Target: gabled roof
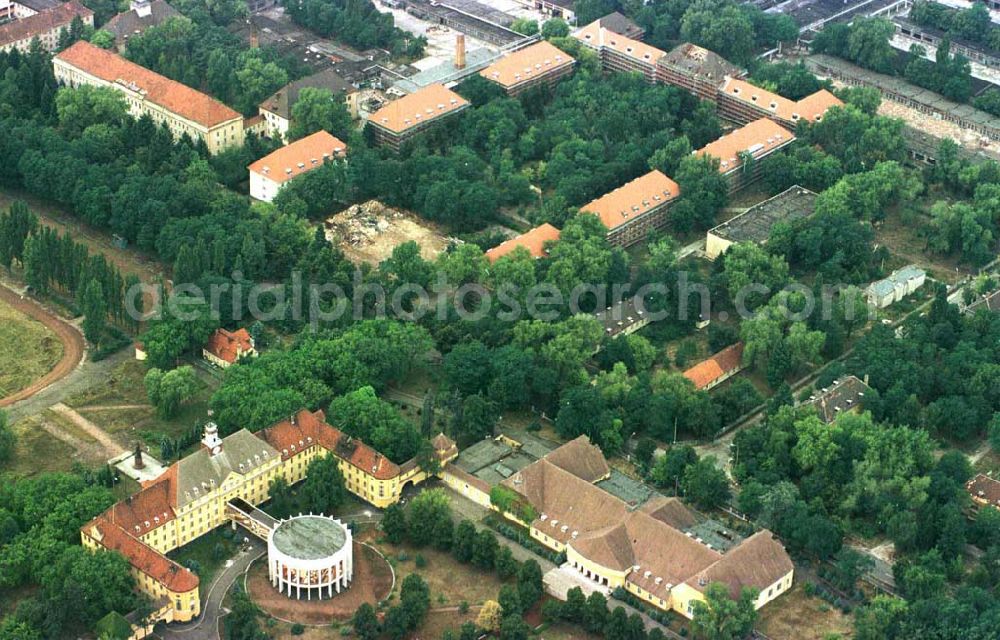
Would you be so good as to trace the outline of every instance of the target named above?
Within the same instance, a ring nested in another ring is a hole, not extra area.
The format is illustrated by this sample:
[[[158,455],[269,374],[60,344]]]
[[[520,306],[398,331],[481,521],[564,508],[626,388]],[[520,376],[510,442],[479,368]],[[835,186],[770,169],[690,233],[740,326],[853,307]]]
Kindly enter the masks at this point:
[[[608,48],[633,59],[648,64],[654,64],[666,53],[655,47],[619,34],[601,25],[600,19],[585,26],[572,35],[574,37],[590,47],[597,49]]]
[[[561,231],[550,224],[544,223],[514,238],[507,240],[487,251],[485,255],[491,263],[509,254],[519,247],[524,247],[535,258],[541,258],[546,256],[545,247],[547,243],[558,241]]]
[[[696,389],[701,389],[712,384],[730,372],[737,370],[742,366],[742,357],[745,343],[739,342],[726,348],[685,371],[683,375],[695,385]]]
[[[969,313],[974,313],[981,309],[985,309],[995,313],[1000,311],[1000,291],[996,291],[986,295],[982,296],[969,305],[965,310]]]
[[[708,155],[716,158],[720,161],[719,171],[724,174],[738,168],[742,164],[739,156],[740,152],[749,152],[753,158],[758,158],[795,140],[794,134],[768,118],[760,118],[721,137],[695,152],[699,156]]]
[[[557,70],[572,66],[575,62],[574,58],[543,39],[537,43],[521,49],[502,58],[480,71],[480,75],[487,79],[497,83],[504,87],[512,87]]]
[[[766,111],[773,113],[779,118],[786,121],[795,121],[802,119],[812,122],[821,119],[827,110],[834,106],[843,106],[842,102],[826,89],[822,89],[798,101],[794,101],[735,77],[729,77],[726,81],[721,90],[727,96],[748,104],[752,104]]]
[[[641,40],[645,33],[645,30],[628,17],[616,11],[599,18],[598,22],[600,26],[620,35],[637,40]]]
[[[657,520],[679,530],[683,530],[695,525],[698,521],[694,514],[685,506],[681,500],[675,497],[658,497],[650,500],[641,506],[640,510]]]
[[[819,390],[804,404],[812,406],[816,409],[819,418],[826,423],[833,423],[840,413],[847,412],[862,407],[866,394],[873,392],[871,388],[856,376],[849,375],[833,382],[828,388]]]
[[[198,577],[188,569],[179,565],[129,533],[122,528],[108,521],[102,515],[83,527],[83,531],[106,549],[119,552],[127,559],[132,566],[164,585],[172,591],[182,593],[196,589],[200,583]]]
[[[176,503],[182,507],[220,486],[233,474],[246,475],[279,455],[277,450],[244,428],[223,438],[221,452],[213,455],[204,447],[181,459],[175,464],[177,471]]]
[[[70,0],[64,3],[57,2],[54,7],[46,8],[40,8],[37,13],[27,17],[0,25],[0,46],[32,38],[46,33],[60,27],[68,28],[74,17],[78,16],[85,17],[93,16],[93,12],[76,0]]]
[[[743,75],[743,70],[716,53],[691,43],[682,43],[665,54],[657,63],[661,65],[677,67],[695,78],[715,82],[716,86],[720,86],[730,77],[737,77]]]
[[[277,183],[283,183],[319,167],[328,159],[345,156],[347,152],[347,144],[325,131],[321,130],[282,147],[249,165],[248,171],[264,176]]]
[[[398,134],[403,133],[424,123],[457,111],[468,106],[469,102],[453,91],[440,84],[431,84],[411,94],[402,97],[389,103],[371,115],[368,122]]]
[[[330,68],[289,83],[260,103],[259,108],[273,113],[286,120],[291,119],[291,111],[298,99],[299,95],[304,88],[317,88],[330,90],[335,96],[339,93],[351,93],[355,91],[354,86],[335,69]]]
[[[175,463],[155,479],[144,484],[140,490],[131,496],[115,504],[105,512],[105,516],[110,522],[123,528],[132,535],[141,536],[175,518],[177,487],[177,464]]]
[[[717,562],[687,580],[686,584],[702,593],[711,582],[719,582],[729,587],[730,597],[737,599],[743,587],[748,587],[761,590],[773,584],[793,570],[794,566],[783,546],[769,530],[763,530],[756,533],[728,552]]]
[[[612,230],[651,210],[666,204],[681,194],[678,184],[658,170],[653,170],[600,197],[581,207],[580,212],[596,213],[608,229]]]
[[[562,469],[587,482],[592,483],[607,477],[610,472],[610,468],[600,449],[591,443],[588,436],[581,435],[559,447],[545,456],[546,460]]]
[[[223,328],[218,328],[210,337],[204,348],[209,353],[231,364],[236,362],[240,355],[253,351],[253,341],[246,329],[241,328],[233,333]]]
[[[134,9],[120,13],[113,17],[101,28],[115,35],[116,41],[119,45],[128,38],[149,28],[161,24],[170,18],[182,15],[165,0],[152,0],[149,4],[149,13],[145,15],[139,15],[138,11]]]
[[[54,57],[108,83],[120,83],[124,86],[144,93],[146,100],[161,106],[171,112],[208,128],[236,119],[242,119],[241,114],[209,96],[127,60],[81,39]]]
[[[376,450],[359,439],[353,438],[325,422],[325,415],[321,412],[313,413],[302,409],[290,419],[282,421],[265,430],[258,432],[257,436],[264,440],[281,453],[282,458],[286,459],[316,442],[365,473],[381,480],[390,479],[400,474],[400,467]]]

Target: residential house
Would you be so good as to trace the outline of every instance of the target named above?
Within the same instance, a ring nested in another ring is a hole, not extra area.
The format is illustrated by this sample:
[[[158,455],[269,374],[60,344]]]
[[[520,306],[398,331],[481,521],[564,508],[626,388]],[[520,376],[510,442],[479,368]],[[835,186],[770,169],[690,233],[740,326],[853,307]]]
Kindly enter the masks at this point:
[[[250,196],[258,200],[271,202],[284,185],[297,177],[322,166],[329,161],[344,158],[347,152],[346,144],[327,132],[321,130],[280,148],[249,165],[250,187]]]
[[[743,359],[744,343],[739,342],[725,348],[707,359],[688,369],[683,373],[684,377],[691,381],[698,390],[710,390],[740,372],[743,368]]]
[[[865,291],[868,302],[878,308],[885,308],[899,301],[918,290],[926,282],[926,272],[914,265],[908,265],[893,272],[888,277],[871,283]]]
[[[560,231],[547,222],[513,238],[507,240],[487,251],[485,255],[490,262],[494,263],[500,258],[509,254],[519,247],[526,249],[532,257],[538,259],[548,255],[548,247],[559,239]]]
[[[253,339],[247,331],[242,328],[233,333],[223,328],[218,328],[209,338],[203,349],[203,356],[205,360],[221,368],[226,368],[234,364],[242,357],[256,357],[257,353]]]
[[[799,121],[816,122],[821,121],[826,111],[835,106],[843,106],[843,103],[827,90],[822,89],[798,101],[793,101],[736,77],[729,77],[719,90],[717,100],[719,114],[726,119],[742,124],[747,124],[762,117],[769,118],[787,128],[794,129]]]
[[[353,118],[358,118],[357,103],[353,100],[359,90],[335,69],[326,69],[319,72],[289,83],[259,104],[258,111],[266,123],[265,130],[267,136],[287,142],[287,134],[292,124],[292,110],[302,90],[307,88],[324,89],[329,90],[334,97],[344,102]]]
[[[131,0],[129,10],[118,14],[110,19],[101,29],[109,32],[115,36],[115,45],[118,51],[123,51],[127,44],[129,39],[142,34],[147,29],[151,27],[161,25],[169,19],[182,15],[165,0]]]
[[[682,43],[658,59],[656,74],[658,82],[679,87],[704,100],[716,101],[719,90],[728,78],[742,77],[745,72],[714,52],[690,43]]]
[[[665,55],[662,50],[634,39],[621,35],[602,25],[600,20],[596,20],[572,35],[583,44],[597,52],[604,72],[637,72],[642,74],[648,82],[653,83],[657,77],[657,61]]]

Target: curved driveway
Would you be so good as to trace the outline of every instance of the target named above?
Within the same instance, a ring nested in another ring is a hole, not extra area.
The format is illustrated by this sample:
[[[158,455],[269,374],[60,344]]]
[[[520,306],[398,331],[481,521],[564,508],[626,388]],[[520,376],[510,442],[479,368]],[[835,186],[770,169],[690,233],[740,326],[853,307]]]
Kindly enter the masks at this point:
[[[222,609],[222,603],[232,585],[246,570],[252,562],[266,553],[266,544],[248,533],[250,550],[241,551],[232,560],[232,564],[224,569],[215,579],[203,604],[201,615],[198,619],[188,623],[159,626],[156,633],[164,640],[218,640],[221,636],[219,629],[219,621],[225,614]]]

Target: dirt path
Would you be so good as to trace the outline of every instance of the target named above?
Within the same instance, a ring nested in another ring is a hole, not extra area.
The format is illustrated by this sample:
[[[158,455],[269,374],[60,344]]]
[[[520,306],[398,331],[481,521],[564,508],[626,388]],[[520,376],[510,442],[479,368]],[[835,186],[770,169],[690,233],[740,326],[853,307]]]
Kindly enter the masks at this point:
[[[125,449],[120,446],[112,437],[99,427],[69,407],[60,402],[52,406],[51,410],[69,420],[82,429],[99,443],[104,446],[109,459],[125,453]]]
[[[154,408],[149,404],[122,404],[120,405],[99,405],[79,407],[75,408],[77,412],[84,412],[110,410],[125,410],[148,409]]]
[[[85,441],[66,431],[56,422],[48,420],[43,415],[39,427],[52,436],[72,448],[74,458],[88,464],[94,464],[110,459],[105,449],[100,443],[93,441]]]
[[[84,339],[78,329],[51,313],[29,298],[23,297],[0,283],[0,298],[15,309],[40,322],[52,331],[63,344],[64,353],[62,358],[51,371],[30,385],[0,400],[0,407],[4,407],[29,397],[67,376],[80,364],[85,352]]]

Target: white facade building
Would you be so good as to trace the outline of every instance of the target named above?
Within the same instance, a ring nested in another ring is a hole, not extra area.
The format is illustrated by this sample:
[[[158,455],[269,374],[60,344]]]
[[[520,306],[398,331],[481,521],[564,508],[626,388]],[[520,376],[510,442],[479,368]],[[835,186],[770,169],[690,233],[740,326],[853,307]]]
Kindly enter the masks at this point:
[[[319,599],[328,598],[348,587],[353,577],[353,543],[351,531],[339,520],[323,515],[301,515],[281,522],[270,533],[268,540],[268,561],[269,579],[274,587],[289,597],[311,599],[314,592]]]

